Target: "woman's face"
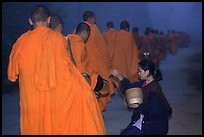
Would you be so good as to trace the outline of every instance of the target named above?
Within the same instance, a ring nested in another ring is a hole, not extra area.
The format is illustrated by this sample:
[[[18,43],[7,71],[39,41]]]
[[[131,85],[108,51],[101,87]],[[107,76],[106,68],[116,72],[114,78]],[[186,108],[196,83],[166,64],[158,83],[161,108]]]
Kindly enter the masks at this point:
[[[146,80],[147,77],[149,73],[149,71],[147,69],[146,71],[144,70],[140,67],[138,69],[138,75],[141,80]]]

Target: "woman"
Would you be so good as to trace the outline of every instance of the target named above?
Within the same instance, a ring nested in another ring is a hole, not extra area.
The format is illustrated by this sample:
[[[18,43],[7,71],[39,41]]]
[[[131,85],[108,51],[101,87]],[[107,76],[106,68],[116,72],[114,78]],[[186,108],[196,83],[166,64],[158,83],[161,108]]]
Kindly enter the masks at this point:
[[[164,95],[158,82],[158,81],[162,80],[162,76],[160,70],[156,68],[155,67],[153,63],[149,60],[144,60],[139,63],[139,65],[138,74],[140,78],[140,81],[134,83],[130,83],[130,81],[126,78],[125,78],[116,70],[111,71],[111,75],[117,77],[120,81],[121,86],[125,92],[128,88],[139,87],[141,87],[143,91],[143,103],[138,106],[140,107],[135,108],[132,115],[131,121],[127,127],[123,130],[122,129],[121,135],[166,135],[168,132],[168,119],[171,117],[172,113],[172,109]]]

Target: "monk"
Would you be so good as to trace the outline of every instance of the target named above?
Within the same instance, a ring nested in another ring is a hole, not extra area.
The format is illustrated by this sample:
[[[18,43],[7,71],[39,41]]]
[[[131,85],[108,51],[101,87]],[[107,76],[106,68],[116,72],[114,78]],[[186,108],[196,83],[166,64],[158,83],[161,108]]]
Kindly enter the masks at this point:
[[[132,32],[133,36],[137,46],[139,54],[139,59],[141,60],[143,55],[142,50],[142,45],[143,47],[142,42],[142,37],[139,33],[139,31],[138,27],[133,27]]]
[[[99,99],[101,95],[99,91],[103,88],[103,81],[102,77],[95,72],[94,71],[91,64],[85,47],[84,44],[87,40],[90,34],[90,30],[89,26],[85,23],[80,23],[75,31],[76,34],[70,34],[67,36],[65,36],[68,41],[69,45],[68,48],[69,52],[71,52],[70,56],[72,61],[87,81],[95,92],[97,98]],[[61,17],[57,15],[51,17],[50,24],[50,28],[62,34],[63,30],[64,27],[60,24],[63,24],[63,21]],[[99,102],[100,104],[100,100],[98,100]]]
[[[151,61],[155,64],[155,67],[159,67],[160,61],[159,57],[161,52],[161,46],[159,38],[159,31],[155,29],[152,29],[151,34],[152,38],[151,49],[150,57]]]
[[[65,135],[69,134],[78,134],[82,135],[89,134],[100,134],[104,135],[106,132],[104,126],[103,120],[97,100],[91,88],[78,70],[71,61],[69,53],[67,50],[67,43],[63,36],[59,33],[50,29],[48,25],[50,21],[50,13],[48,8],[42,5],[37,5],[32,8],[31,13],[31,18],[29,18],[30,24],[34,26],[34,29],[26,32],[20,36],[14,45],[10,54],[8,70],[8,79],[14,83],[19,77],[20,97],[20,126],[21,134],[50,135],[55,134],[53,135],[61,134]]]
[[[97,92],[102,89],[103,81],[102,82],[102,77],[96,73],[93,69],[93,67],[91,63],[88,55],[87,52],[85,44],[87,41],[90,35],[90,27],[85,23],[79,23],[76,29],[75,34],[69,34],[67,37],[70,43],[70,46],[76,66],[82,74],[85,73],[87,73],[90,77],[91,82],[90,83],[93,90]]]
[[[170,41],[169,50],[170,54],[177,54],[178,45],[179,41],[178,34],[176,32],[172,31],[169,36]]]
[[[103,36],[108,48],[108,52],[110,57],[111,62],[112,62],[114,50],[115,44],[114,46],[115,42],[114,44],[115,38],[116,32],[117,32],[114,28],[114,23],[112,21],[108,21],[106,25],[107,29],[106,30],[103,34]]]
[[[130,25],[129,24],[127,21],[122,21],[120,25],[120,30],[116,35],[116,41],[115,45],[116,45],[114,52],[113,63],[113,68],[119,70],[121,73],[122,74],[130,79],[131,82],[134,82],[138,80],[137,71],[138,70],[134,68],[136,67],[137,69],[138,60],[139,62],[138,55],[138,50],[134,39],[132,33],[129,32]]]
[[[63,36],[64,27],[64,23],[62,18],[58,15],[52,15],[50,20],[49,27],[54,30],[62,34]],[[68,39],[66,38],[68,37],[64,36],[66,40]]]
[[[55,30],[56,31],[61,33],[62,35],[63,33],[64,27],[64,23],[62,19],[59,15],[52,15],[50,21],[49,26],[50,28]]]
[[[161,48],[161,52],[159,56],[160,61],[161,60],[164,60],[166,58],[167,54],[167,39],[166,34],[164,34],[161,30],[159,36]]]
[[[142,42],[143,47],[142,48],[142,55],[143,53],[142,58],[141,60],[148,59],[152,60],[151,59],[152,49],[154,42],[153,43],[154,39],[154,38],[152,34],[152,29],[150,27],[146,27],[144,34],[145,34],[143,39]]]
[[[107,108],[106,104],[109,100],[110,102],[110,97],[114,92],[114,87],[110,78],[109,77],[109,73],[111,69],[112,66],[108,52],[107,46],[103,37],[101,33],[96,24],[96,18],[95,14],[91,11],[85,11],[83,15],[83,19],[86,24],[88,24],[91,30],[91,32],[88,40],[85,45],[87,50],[87,54],[89,55],[90,59],[90,61],[94,67],[93,69],[100,75],[106,80],[109,82],[110,88],[110,95],[109,94],[109,96],[100,98],[101,104],[101,111],[105,111]]]

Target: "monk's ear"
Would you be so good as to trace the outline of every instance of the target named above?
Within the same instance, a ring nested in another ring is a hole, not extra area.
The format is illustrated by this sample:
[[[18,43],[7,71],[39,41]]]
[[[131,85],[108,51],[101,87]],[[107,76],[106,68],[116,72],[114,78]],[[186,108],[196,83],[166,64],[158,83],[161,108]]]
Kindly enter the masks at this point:
[[[48,24],[50,24],[51,16],[49,16],[47,20],[48,22]]]
[[[74,35],[76,32],[76,27],[73,32]]]
[[[32,24],[33,26],[33,23],[30,17],[28,20],[31,26]]]

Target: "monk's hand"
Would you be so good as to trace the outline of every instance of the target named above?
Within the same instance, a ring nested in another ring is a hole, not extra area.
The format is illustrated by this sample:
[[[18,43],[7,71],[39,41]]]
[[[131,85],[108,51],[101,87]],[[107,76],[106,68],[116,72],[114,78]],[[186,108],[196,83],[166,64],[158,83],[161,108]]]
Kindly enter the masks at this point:
[[[121,81],[123,78],[123,77],[118,70],[112,70],[110,73],[110,75],[112,75],[116,77]]]

